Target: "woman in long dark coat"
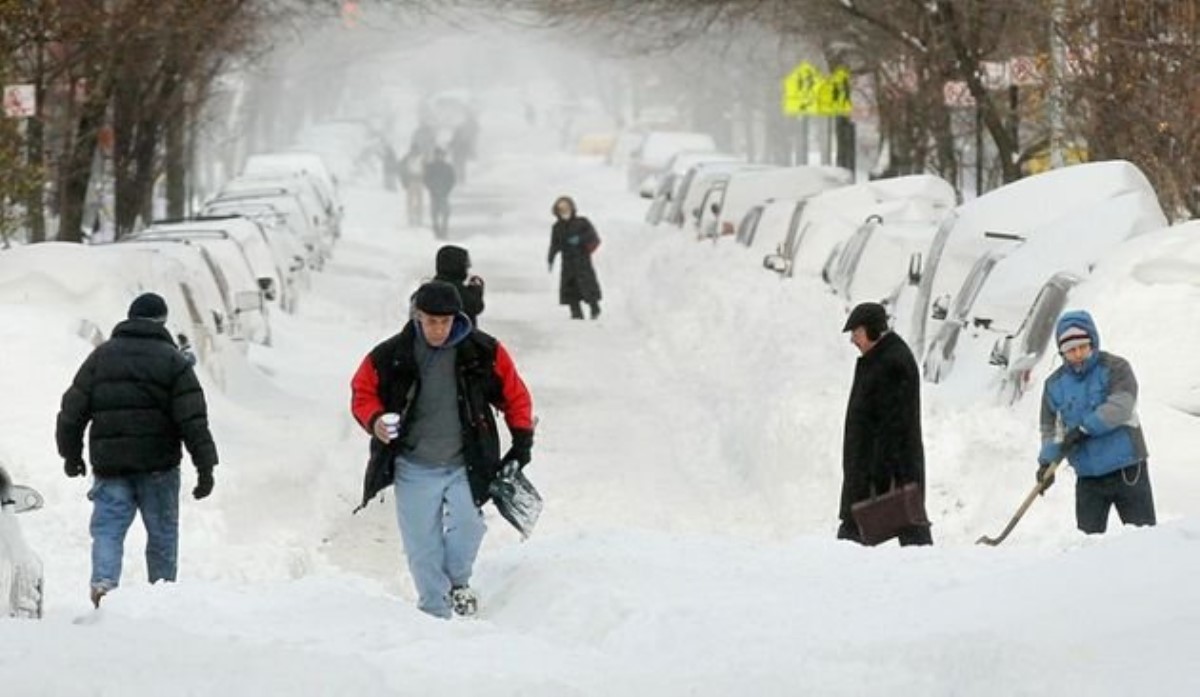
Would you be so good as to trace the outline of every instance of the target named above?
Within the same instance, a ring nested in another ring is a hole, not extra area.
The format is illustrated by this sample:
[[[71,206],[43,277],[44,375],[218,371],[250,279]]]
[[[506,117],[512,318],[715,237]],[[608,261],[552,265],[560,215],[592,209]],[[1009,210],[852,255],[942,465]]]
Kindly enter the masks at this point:
[[[575,203],[570,197],[562,196],[556,200],[552,210],[556,218],[552,231],[548,257],[548,267],[552,272],[556,255],[562,254],[560,285],[560,304],[569,305],[572,319],[583,319],[581,303],[588,303],[592,319],[596,319],[600,313],[601,290],[590,258],[601,241],[589,219],[577,215]]]

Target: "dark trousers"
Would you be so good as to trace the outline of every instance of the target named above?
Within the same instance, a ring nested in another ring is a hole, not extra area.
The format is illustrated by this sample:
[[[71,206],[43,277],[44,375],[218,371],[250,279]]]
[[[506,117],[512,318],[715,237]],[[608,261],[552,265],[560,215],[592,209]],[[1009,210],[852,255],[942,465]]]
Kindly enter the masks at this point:
[[[901,546],[925,546],[933,544],[930,526],[915,526],[904,531],[897,538]],[[852,541],[859,544],[863,544],[857,525],[852,521],[842,521],[837,532],[837,539]]]
[[[576,301],[571,303],[570,302],[571,318],[574,319],[583,319],[584,317],[580,301]],[[591,319],[596,319],[600,314],[601,312],[598,301],[590,301],[589,303],[590,315]]]
[[[1110,508],[1115,506],[1123,524],[1139,526],[1153,526],[1157,523],[1147,463],[1144,461],[1099,477],[1081,477],[1076,480],[1076,515],[1078,528],[1088,534],[1100,534],[1106,531]]]
[[[432,225],[435,236],[440,239],[446,237],[448,230],[448,223],[450,215],[450,208],[448,195],[439,196],[431,194],[431,204],[430,208]]]

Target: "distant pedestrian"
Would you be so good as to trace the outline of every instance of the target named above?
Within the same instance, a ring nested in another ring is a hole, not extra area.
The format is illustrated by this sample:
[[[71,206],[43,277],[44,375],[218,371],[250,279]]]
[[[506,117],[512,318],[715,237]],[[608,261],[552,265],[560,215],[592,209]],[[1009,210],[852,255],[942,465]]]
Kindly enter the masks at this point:
[[[138,512],[148,533],[145,553],[149,582],[175,581],[177,573],[181,444],[186,447],[197,470],[197,483],[192,493],[195,499],[207,498],[214,486],[213,470],[219,459],[209,428],[204,393],[192,367],[192,360],[177,348],[165,324],[169,309],[161,296],[146,292],[135,299],[128,310],[128,319],[117,324],[110,339],[95,349],[82,364],[62,399],[56,430],[57,447],[68,477],[85,476],[88,468],[83,456],[83,435],[88,426],[88,449],[94,480],[87,497],[93,502],[90,530],[92,538],[91,602],[98,608],[102,597],[120,584],[125,535]]]
[[[861,534],[851,514],[851,505],[889,491],[893,487],[916,482],[924,493],[925,477],[920,396],[920,375],[913,354],[902,338],[890,330],[885,309],[880,303],[867,302],[855,306],[842,330],[851,333],[850,342],[860,351],[846,411],[843,441],[843,480],[839,512],[840,524],[836,537],[862,543]],[[899,537],[901,546],[933,544],[929,525],[918,525],[905,530]]]
[[[423,224],[423,214],[425,191],[424,178],[424,160],[419,150],[413,146],[399,164],[399,174],[402,185],[406,193],[406,204],[407,222],[410,227],[416,227]]]
[[[453,167],[446,159],[445,150],[438,148],[434,150],[433,160],[425,165],[423,179],[430,196],[432,225],[435,235],[439,239],[444,239],[448,233],[448,223],[450,215],[449,195],[456,183],[456,175]]]
[[[1148,452],[1136,408],[1138,385],[1131,366],[1126,359],[1100,349],[1098,330],[1091,315],[1083,310],[1064,313],[1058,320],[1055,333],[1059,352],[1064,361],[1044,382],[1040,423],[1042,446],[1038,456],[1037,481],[1043,481],[1050,465],[1064,455],[1076,472],[1076,526],[1087,535],[1105,533],[1110,510],[1114,507],[1125,525],[1152,526],[1156,524],[1156,515],[1148,469]],[[1051,474],[1045,488],[1054,482]]]
[[[400,170],[401,164],[400,160],[391,144],[385,140],[381,141],[381,162],[383,185],[386,191],[396,191],[396,182],[401,174]]]
[[[485,285],[483,279],[477,275],[470,275],[471,263],[468,249],[453,245],[445,245],[438,250],[435,263],[436,273],[434,280],[443,281],[451,284],[459,291],[463,304],[463,311],[471,321],[472,325],[478,328],[478,316],[483,312],[485,305],[483,296]]]
[[[572,319],[583,319],[582,303],[589,304],[591,319],[597,319],[600,314],[601,289],[591,258],[600,244],[600,238],[588,219],[578,215],[574,201],[569,196],[561,196],[555,201],[552,210],[556,220],[552,228],[548,257],[548,268],[552,273],[556,256],[562,255],[559,298],[561,304],[569,306]]]

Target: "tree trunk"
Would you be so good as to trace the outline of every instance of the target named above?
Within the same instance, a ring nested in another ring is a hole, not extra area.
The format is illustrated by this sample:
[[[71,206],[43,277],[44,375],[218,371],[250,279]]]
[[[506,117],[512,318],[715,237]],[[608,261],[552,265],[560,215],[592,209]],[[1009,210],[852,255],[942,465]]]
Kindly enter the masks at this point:
[[[58,239],[67,242],[82,242],[84,208],[90,182],[92,165],[97,145],[98,131],[103,124],[108,100],[105,95],[93,95],[84,104],[77,122],[72,145],[63,170],[62,185],[62,211]]]
[[[187,174],[189,167],[189,161],[187,145],[187,109],[181,106],[168,117],[166,128],[165,169],[166,182],[167,218],[183,218],[187,212]]]
[[[114,92],[113,122],[114,140],[113,156],[116,236],[120,238],[131,231],[139,211],[138,192],[134,181],[137,164],[135,154],[139,124],[138,113],[140,100],[138,93],[139,77],[126,71],[119,79]]]
[[[995,101],[984,85],[980,77],[980,63],[976,47],[967,45],[961,36],[954,5],[946,0],[939,0],[934,17],[942,33],[949,41],[953,59],[953,64],[957,66],[959,77],[965,81],[969,91],[976,103],[981,120],[996,146],[1004,183],[1016,181],[1021,175],[1018,160],[1020,152],[1018,143],[1014,142],[1010,132],[996,107]]]

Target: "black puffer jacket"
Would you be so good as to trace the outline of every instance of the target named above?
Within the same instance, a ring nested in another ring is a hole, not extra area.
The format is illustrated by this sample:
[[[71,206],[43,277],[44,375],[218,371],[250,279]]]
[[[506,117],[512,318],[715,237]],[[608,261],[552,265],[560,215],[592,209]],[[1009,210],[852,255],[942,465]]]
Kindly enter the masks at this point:
[[[171,469],[181,462],[181,442],[186,446],[197,469],[214,467],[219,459],[208,425],[206,403],[200,384],[187,358],[178,350],[164,324],[148,319],[129,319],[115,326],[111,339],[94,350],[80,368],[63,398],[57,421],[56,438],[59,455],[68,460],[82,457],[83,433],[90,421],[89,451],[93,472],[100,476],[118,476]]]
[[[843,449],[843,483],[839,515],[842,520],[850,520],[850,505],[870,497],[872,493],[885,493],[893,481],[898,484],[916,482],[924,489],[925,475],[920,402],[920,379],[916,362],[907,344],[896,334],[889,332],[866,354],[858,358],[846,413]]]

